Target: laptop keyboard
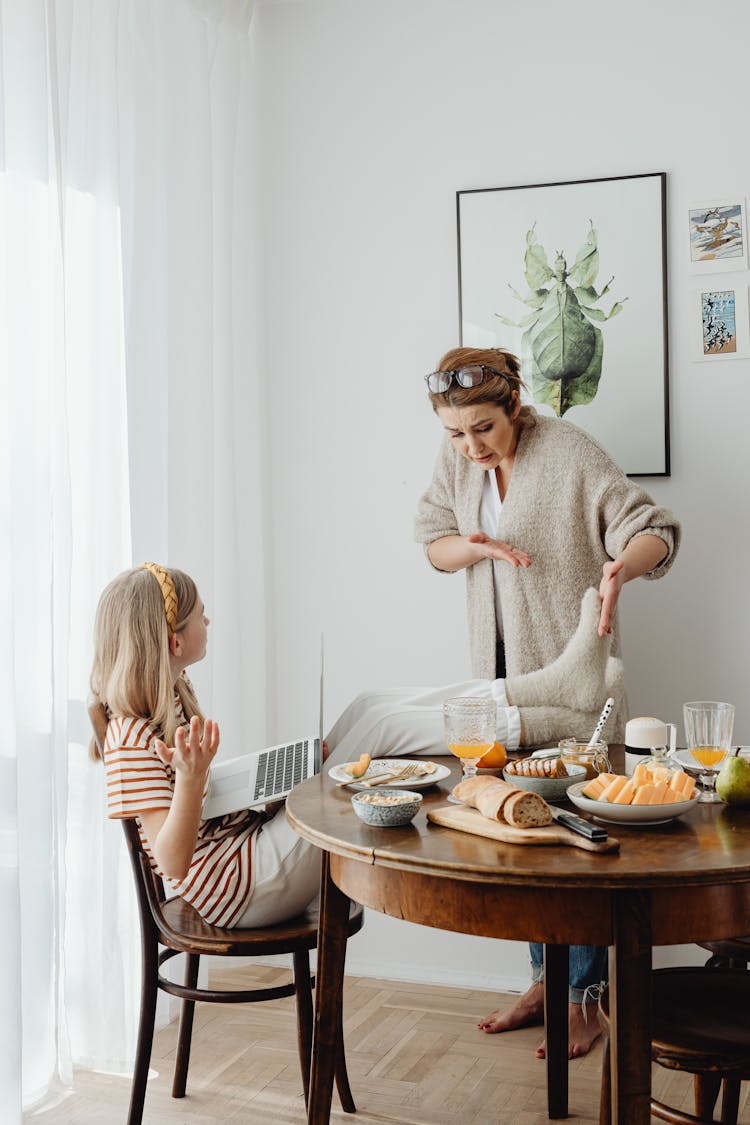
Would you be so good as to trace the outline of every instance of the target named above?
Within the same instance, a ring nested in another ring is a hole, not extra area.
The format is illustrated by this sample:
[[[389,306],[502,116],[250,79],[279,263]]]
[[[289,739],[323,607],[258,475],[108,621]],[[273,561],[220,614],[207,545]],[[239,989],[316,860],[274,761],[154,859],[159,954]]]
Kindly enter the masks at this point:
[[[260,755],[254,795],[254,800],[284,795],[303,779],[303,771],[307,755],[307,743],[302,741],[275,748]]]

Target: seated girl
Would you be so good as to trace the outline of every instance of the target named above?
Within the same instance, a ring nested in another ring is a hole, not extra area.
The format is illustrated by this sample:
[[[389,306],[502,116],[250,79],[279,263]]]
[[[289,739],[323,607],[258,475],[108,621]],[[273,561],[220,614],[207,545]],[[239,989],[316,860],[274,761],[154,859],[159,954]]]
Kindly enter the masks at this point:
[[[200,815],[220,737],[217,723],[204,717],[185,671],[205,656],[209,621],[193,580],[183,572],[150,563],[119,575],[102,593],[97,611],[91,684],[95,707],[107,725],[103,746],[109,817],[135,817],[146,855],[155,871],[211,924],[223,927],[256,927],[276,924],[300,913],[318,893],[320,863],[319,850],[296,834],[283,815],[283,805],[265,812],[246,810],[207,820]],[[593,730],[603,698],[622,693],[622,665],[609,655],[610,637],[597,637],[598,593],[593,588],[584,595],[580,626],[561,656],[545,669],[505,680],[473,681],[431,689],[397,689],[360,695],[344,712],[328,735],[326,753],[331,764],[353,760],[364,750],[373,756],[446,753],[442,722],[442,701],[454,695],[487,695],[498,702],[497,738],[511,748],[555,742],[561,737]],[[524,1011],[526,1023],[538,1015]]]

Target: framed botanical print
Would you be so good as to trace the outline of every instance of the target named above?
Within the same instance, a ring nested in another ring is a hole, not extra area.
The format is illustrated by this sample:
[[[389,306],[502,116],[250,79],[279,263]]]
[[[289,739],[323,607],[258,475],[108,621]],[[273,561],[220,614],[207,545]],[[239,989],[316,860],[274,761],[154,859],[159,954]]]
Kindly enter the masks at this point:
[[[666,173],[656,173],[588,180],[461,191],[457,193],[460,335],[463,346],[503,347],[519,355],[527,400],[539,411],[567,419],[591,433],[629,475],[669,475],[668,346],[666,288]]]

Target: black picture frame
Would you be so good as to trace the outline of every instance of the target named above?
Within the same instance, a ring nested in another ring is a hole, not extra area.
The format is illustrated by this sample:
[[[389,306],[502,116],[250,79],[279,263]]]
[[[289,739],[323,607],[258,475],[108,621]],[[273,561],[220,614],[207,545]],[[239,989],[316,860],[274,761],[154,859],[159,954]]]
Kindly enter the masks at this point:
[[[666,208],[666,172],[465,190],[456,192],[460,339],[463,346],[504,347],[520,356],[527,400],[543,413],[558,414],[592,434],[629,476],[670,476]]]

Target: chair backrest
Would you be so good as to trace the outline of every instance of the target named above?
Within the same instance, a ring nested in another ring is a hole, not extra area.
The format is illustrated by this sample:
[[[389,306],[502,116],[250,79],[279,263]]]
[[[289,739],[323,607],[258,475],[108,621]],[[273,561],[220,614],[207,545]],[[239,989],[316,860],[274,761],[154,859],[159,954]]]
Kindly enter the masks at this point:
[[[132,817],[121,820],[135,881],[139,912],[142,927],[156,925],[157,931],[162,928],[161,904],[167,899],[162,880],[151,867],[142,845],[136,820]],[[100,754],[103,760],[108,723],[104,709],[98,701],[91,701],[88,706],[88,712],[95,740]]]

